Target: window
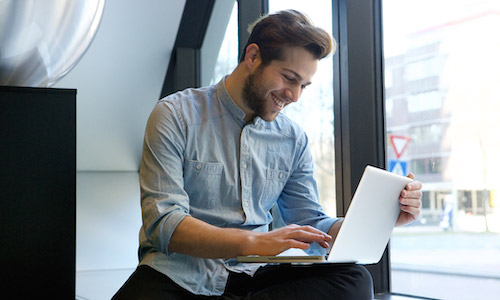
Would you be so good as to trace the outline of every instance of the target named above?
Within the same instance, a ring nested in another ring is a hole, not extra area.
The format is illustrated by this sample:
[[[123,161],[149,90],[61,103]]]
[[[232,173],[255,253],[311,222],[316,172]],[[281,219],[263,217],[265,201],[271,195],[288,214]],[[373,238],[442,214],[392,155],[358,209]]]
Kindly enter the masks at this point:
[[[411,113],[432,110],[440,109],[442,106],[442,97],[440,91],[433,91],[429,92],[425,92],[412,95],[408,95],[408,112]]]
[[[384,73],[385,81],[385,87],[388,89],[392,87],[393,85],[393,74],[391,70],[386,70],[385,75]]]
[[[423,126],[417,126],[411,129],[411,138],[415,144],[416,143],[422,144],[439,143],[441,144],[447,141],[444,140],[446,132],[448,129],[448,124],[435,121],[435,123],[422,125]]]
[[[234,0],[220,0],[215,3],[210,21],[208,27],[202,50],[202,68],[201,72],[202,82],[202,86],[215,84],[221,80],[226,75],[230,74],[238,64],[238,37],[237,2]],[[216,53],[216,57],[212,56]]]
[[[442,169],[442,158],[434,157],[436,158],[416,159],[411,159],[410,170],[416,175],[437,174],[441,174],[443,170]]]
[[[410,81],[422,79],[431,77],[435,76],[439,76],[442,70],[441,62],[441,58],[437,56],[432,56],[428,58],[414,62],[409,63],[406,67],[406,80]]]
[[[387,99],[386,102],[385,108],[386,112],[386,116],[391,117],[392,117],[394,108],[394,99]]]
[[[497,299],[500,292],[500,213],[495,196],[500,188],[500,158],[500,136],[495,128],[500,127],[500,88],[498,84],[500,80],[500,37],[492,28],[500,28],[500,8],[495,0],[467,0],[461,1],[445,0],[436,2],[409,0],[383,0],[383,19],[385,67],[392,75],[386,75],[386,114],[387,134],[408,135],[412,139],[405,152],[398,158],[392,149],[387,148],[387,160],[401,160],[409,173],[413,172],[424,185],[421,217],[411,225],[395,229],[391,242],[392,292],[443,299]]]
[[[327,214],[331,216],[336,216],[336,209],[334,184],[335,180],[334,176],[335,172],[334,165],[335,160],[334,153],[333,109],[334,105],[333,100],[333,69],[332,54],[322,60],[318,65],[318,69],[313,79],[313,83],[305,89],[299,101],[287,107],[284,111],[285,114],[300,124],[307,134],[309,139],[315,165],[315,178],[317,182],[320,195],[321,202]],[[315,1],[314,6],[310,3],[302,1],[278,0],[269,0],[269,14],[284,9],[295,9],[309,16],[315,26],[321,27],[331,34],[332,22],[332,5],[331,0],[327,0]]]

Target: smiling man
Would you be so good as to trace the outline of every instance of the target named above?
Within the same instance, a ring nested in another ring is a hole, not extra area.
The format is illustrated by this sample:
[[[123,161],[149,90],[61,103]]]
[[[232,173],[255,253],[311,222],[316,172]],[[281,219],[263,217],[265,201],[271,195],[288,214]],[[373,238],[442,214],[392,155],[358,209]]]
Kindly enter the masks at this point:
[[[373,295],[372,278],[365,268],[357,265],[302,267],[236,263],[235,257],[247,255],[275,255],[290,248],[298,248],[323,254],[332,243],[342,223],[341,219],[327,216],[319,203],[317,187],[313,177],[313,164],[306,134],[297,124],[280,113],[284,107],[298,101],[304,88],[311,84],[319,61],[333,51],[333,39],[323,30],[314,26],[305,16],[296,11],[288,10],[261,18],[253,25],[250,37],[236,69],[216,85],[178,92],[160,100],[151,114],[146,128],[140,174],[143,225],[140,231],[139,266],[116,295],[114,299],[204,299],[208,296],[223,299],[311,299],[322,297],[329,299],[371,299]],[[397,225],[403,225],[416,219],[420,212],[421,184],[415,180],[401,192],[401,214]],[[277,204],[286,227],[269,232],[269,225],[274,220],[269,210]]]

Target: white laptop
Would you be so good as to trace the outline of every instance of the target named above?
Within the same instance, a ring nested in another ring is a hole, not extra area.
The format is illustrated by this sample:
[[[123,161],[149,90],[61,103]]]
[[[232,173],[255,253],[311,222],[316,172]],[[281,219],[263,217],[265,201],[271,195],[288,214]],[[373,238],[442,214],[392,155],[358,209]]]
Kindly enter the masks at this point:
[[[339,263],[373,264],[379,262],[382,256],[400,212],[399,195],[404,188],[412,179],[392,173],[376,167],[367,166],[359,183],[351,202],[340,230],[327,257],[321,256],[311,256],[300,249],[289,249],[275,256],[262,256],[254,255],[237,257],[237,261],[242,262],[271,263]]]

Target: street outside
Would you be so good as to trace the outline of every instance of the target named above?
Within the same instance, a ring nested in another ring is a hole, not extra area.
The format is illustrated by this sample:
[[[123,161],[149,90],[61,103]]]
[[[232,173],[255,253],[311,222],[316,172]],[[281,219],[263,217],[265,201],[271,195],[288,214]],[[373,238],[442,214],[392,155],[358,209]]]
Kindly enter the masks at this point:
[[[460,220],[461,228],[468,228],[468,231],[445,231],[439,226],[409,226],[397,229],[392,235],[391,242],[392,291],[397,292],[442,299],[500,299],[500,230],[498,226],[500,219],[496,216],[489,219],[488,225],[490,232],[479,232],[484,229],[484,217],[465,216]]]

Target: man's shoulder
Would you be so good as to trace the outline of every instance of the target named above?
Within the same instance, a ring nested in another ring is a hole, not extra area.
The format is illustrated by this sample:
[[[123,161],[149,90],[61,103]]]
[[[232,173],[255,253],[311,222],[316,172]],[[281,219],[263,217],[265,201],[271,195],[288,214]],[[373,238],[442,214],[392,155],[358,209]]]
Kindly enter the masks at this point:
[[[211,98],[215,90],[215,86],[206,86],[208,87],[194,88],[188,88],[181,91],[178,91],[168,95],[159,100],[159,102],[170,103],[176,105],[181,105],[185,102],[189,104],[195,104],[206,103],[206,100]]]
[[[219,107],[217,98],[215,94],[215,86],[206,86],[208,87],[194,88],[189,88],[169,95],[159,100],[156,106],[169,106],[178,116],[182,116],[188,123],[204,120],[214,115],[218,115],[221,113]]]
[[[273,122],[269,122],[270,129],[285,136],[289,138],[294,139],[301,143],[305,143],[307,139],[307,135],[301,126],[293,120],[284,114],[280,113]]]

